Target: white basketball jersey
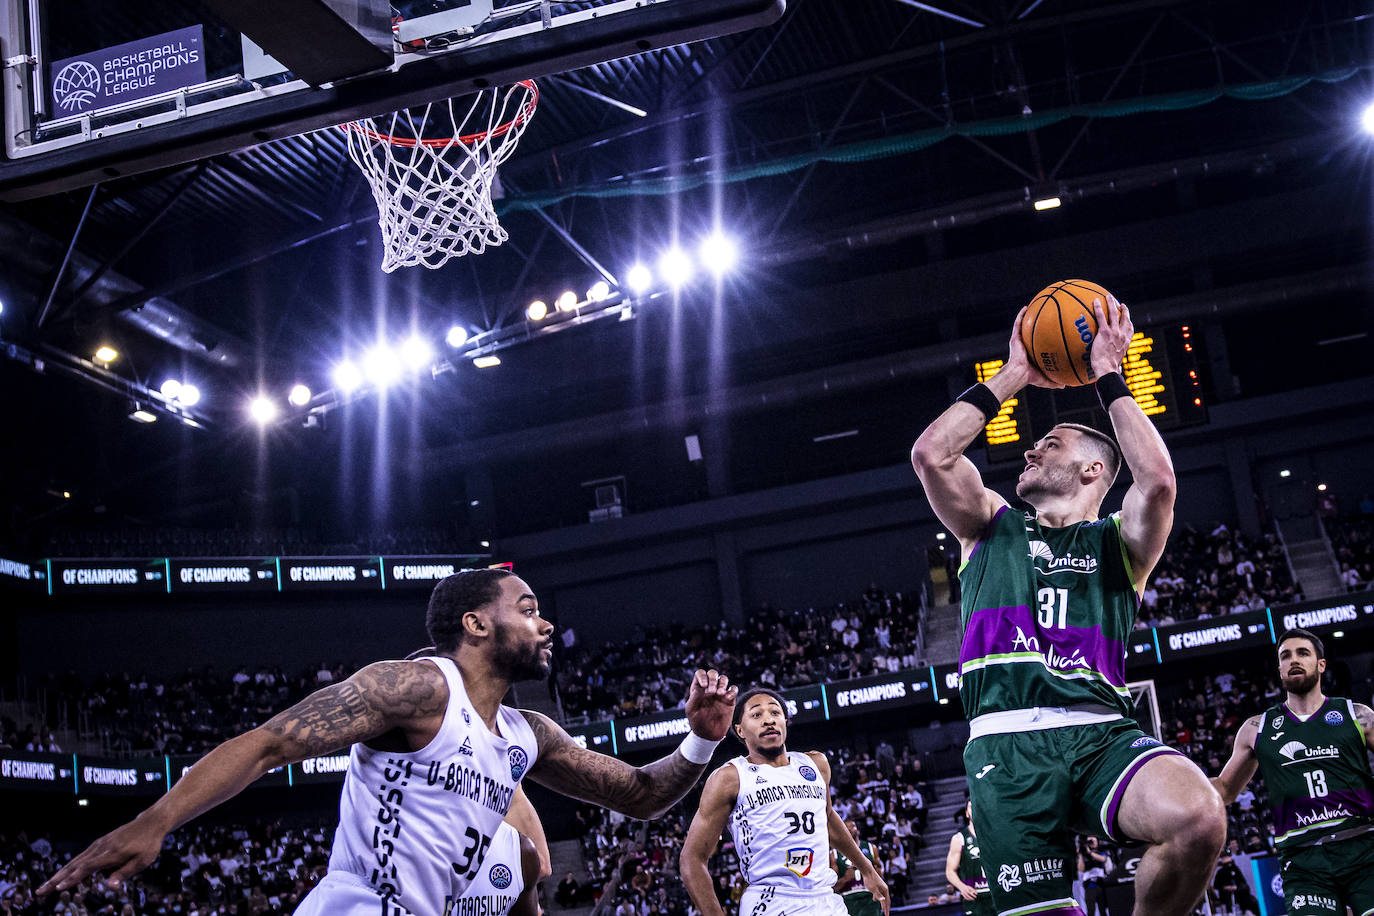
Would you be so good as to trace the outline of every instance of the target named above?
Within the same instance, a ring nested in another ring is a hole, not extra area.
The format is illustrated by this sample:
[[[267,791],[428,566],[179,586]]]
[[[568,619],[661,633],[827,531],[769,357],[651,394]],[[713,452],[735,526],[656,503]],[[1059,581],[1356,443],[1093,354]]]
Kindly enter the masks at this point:
[[[519,711],[503,706],[499,709],[496,735],[486,727],[468,699],[458,666],[449,658],[429,657],[418,661],[433,663],[444,673],[450,691],[448,706],[437,734],[425,748],[411,752],[377,751],[360,743],[353,745],[340,801],[340,820],[329,863],[329,872],[345,872],[363,880],[384,901],[423,916],[442,913],[461,897],[479,873],[506,814],[516,785],[536,760],[536,741],[531,728]],[[389,911],[385,903],[377,912]]]
[[[831,892],[838,878],[830,865],[827,817],[828,789],[812,761],[806,754],[791,752],[786,766],[756,765],[742,756],[729,761],[739,772],[739,791],[729,824],[744,878],[750,886],[767,886],[794,893],[817,891]]]
[[[507,823],[502,823],[493,839],[490,849],[477,876],[471,883],[462,897],[442,916],[504,916],[524,890],[522,857],[519,832]]]

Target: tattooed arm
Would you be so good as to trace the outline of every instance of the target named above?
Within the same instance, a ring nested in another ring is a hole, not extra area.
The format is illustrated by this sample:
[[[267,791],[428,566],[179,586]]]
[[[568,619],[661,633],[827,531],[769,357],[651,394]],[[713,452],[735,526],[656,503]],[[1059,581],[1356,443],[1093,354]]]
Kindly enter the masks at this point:
[[[1374,709],[1363,704],[1355,703],[1353,705],[1356,720],[1366,743],[1367,748],[1374,751]]]
[[[1258,762],[1255,752],[1255,743],[1261,720],[1261,716],[1253,716],[1243,723],[1235,738],[1232,755],[1219,775],[1210,780],[1224,804],[1231,804],[1254,775],[1258,766]]]
[[[646,820],[660,817],[697,782],[707,765],[689,762],[678,749],[646,766],[634,767],[618,759],[578,746],[567,732],[547,717],[534,711],[521,711],[534,731],[538,748],[537,759],[529,774],[531,779],[559,793]],[[731,721],[737,689],[729,685],[726,676],[698,670],[693,679],[685,712],[693,733],[711,741],[721,741]]]
[[[97,870],[113,869],[108,883],[117,888],[128,877],[146,867],[156,858],[166,833],[235,795],[272,768],[335,751],[400,728],[415,747],[423,746],[437,730],[448,701],[447,683],[438,668],[428,662],[381,662],[366,667],[347,680],[322,689],[253,730],[222,743],[206,755],[164,796],[132,821],[97,840],[40,887],[39,896],[68,888]]]

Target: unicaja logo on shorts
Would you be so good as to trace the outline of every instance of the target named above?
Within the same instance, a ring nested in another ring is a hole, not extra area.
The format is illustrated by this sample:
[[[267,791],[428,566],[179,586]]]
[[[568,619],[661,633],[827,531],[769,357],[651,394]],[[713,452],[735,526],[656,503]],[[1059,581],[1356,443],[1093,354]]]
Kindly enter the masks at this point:
[[[811,767],[807,765],[803,765],[799,767],[799,774],[808,781],[815,781],[817,778],[817,772]]]
[[[1013,888],[1021,885],[1020,869],[1018,865],[1010,864],[1005,864],[1001,866],[998,881],[1004,892],[1009,892]]]
[[[1340,725],[1344,722],[1344,717],[1339,711],[1333,710],[1326,713],[1323,720],[1328,724],[1333,726]]]
[[[492,866],[489,872],[489,881],[493,887],[499,890],[503,890],[509,887],[512,882],[512,871],[504,864],[499,863]]]
[[[813,849],[805,848],[792,848],[787,850],[785,868],[800,877],[806,876],[811,871],[814,855]]]
[[[61,69],[54,79],[53,88],[54,97],[59,108],[70,114],[78,113],[91,107],[101,92],[100,73],[94,65],[84,60],[76,60]]]
[[[511,776],[513,780],[518,780],[522,777],[528,766],[528,756],[522,748],[517,746],[509,749],[508,755],[511,771]]]

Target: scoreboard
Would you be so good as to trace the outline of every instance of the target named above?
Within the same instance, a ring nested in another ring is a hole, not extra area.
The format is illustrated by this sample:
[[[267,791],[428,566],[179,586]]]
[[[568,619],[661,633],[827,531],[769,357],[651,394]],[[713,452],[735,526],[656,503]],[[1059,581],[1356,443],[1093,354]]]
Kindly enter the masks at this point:
[[[1122,374],[1134,400],[1160,431],[1205,423],[1207,414],[1198,367],[1199,359],[1197,332],[1191,325],[1136,330],[1123,363]],[[1032,428],[1043,431],[1057,422],[1091,422],[1094,411],[1098,415],[1096,425],[1101,425],[1101,410],[1092,386],[1053,390],[1028,387],[1006,402],[984,429],[984,439],[990,463],[1019,460],[1035,440]],[[985,382],[1003,366],[1003,359],[989,359],[974,364],[975,381]]]

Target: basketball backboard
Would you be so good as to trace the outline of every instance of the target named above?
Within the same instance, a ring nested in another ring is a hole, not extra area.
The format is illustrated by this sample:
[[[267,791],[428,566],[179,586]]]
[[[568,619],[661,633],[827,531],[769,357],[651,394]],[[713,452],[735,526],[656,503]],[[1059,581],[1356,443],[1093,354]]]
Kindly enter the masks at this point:
[[[0,51],[3,55],[4,160],[0,161],[0,200],[30,199],[152,169],[162,168],[487,87],[564,72],[654,49],[721,36],[776,21],[786,0],[522,0],[404,0],[390,5],[394,11],[389,66],[314,87],[287,70],[257,43],[218,19],[204,7],[170,0],[112,3],[105,0],[0,0]],[[310,34],[291,37],[309,43]]]

